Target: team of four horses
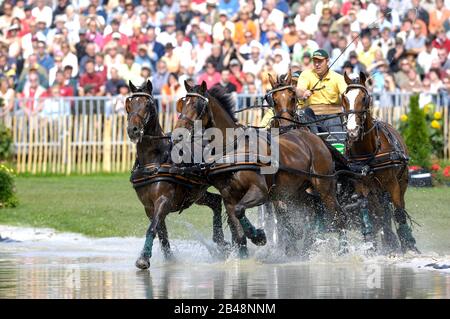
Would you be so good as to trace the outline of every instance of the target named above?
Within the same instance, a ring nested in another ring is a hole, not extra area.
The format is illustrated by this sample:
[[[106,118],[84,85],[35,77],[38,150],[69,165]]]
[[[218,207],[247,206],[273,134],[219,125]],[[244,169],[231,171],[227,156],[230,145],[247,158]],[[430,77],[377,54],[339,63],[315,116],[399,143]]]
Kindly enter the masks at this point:
[[[296,94],[290,74],[270,80],[272,87],[266,97],[275,114],[271,126],[278,129],[276,138],[267,134],[257,134],[259,152],[271,156],[272,143],[277,143],[277,171],[267,174],[262,171],[266,164],[252,159],[253,146],[247,134],[235,136],[231,143],[226,138],[228,129],[254,130],[267,133],[267,129],[247,127],[238,123],[234,116],[234,99],[220,88],[214,87],[208,90],[205,83],[193,86],[185,82],[187,95],[177,102],[178,119],[176,127],[190,130],[190,138],[183,141],[163,132],[158,120],[157,105],[152,95],[152,85],[150,81],[137,88],[130,82],[131,95],[126,102],[129,138],[137,143],[137,159],[130,178],[150,221],[143,250],[135,264],[140,269],[149,269],[154,237],[158,236],[165,258],[172,257],[165,220],[168,213],[182,210],[194,204],[206,205],[213,210],[213,240],[224,254],[234,248],[242,258],[247,256],[247,237],[256,245],[266,245],[267,239],[264,230],[255,228],[245,214],[247,209],[262,205],[273,207],[277,222],[277,242],[287,255],[307,257],[317,239],[325,232],[338,232],[340,254],[348,252],[347,233],[349,229],[360,229],[372,252],[379,251],[388,254],[410,250],[418,252],[405,208],[404,196],[408,183],[407,149],[400,136],[390,125],[371,118],[371,98],[366,88],[364,74],[353,80],[344,75],[348,86],[342,97],[344,112],[337,115],[343,118],[347,133],[346,149],[343,155],[311,129],[319,122],[310,117],[306,120],[298,116]],[[174,147],[180,143],[190,143],[194,148],[195,123],[201,123],[202,132],[213,127],[222,133],[224,149],[214,149],[214,159],[227,157],[225,148],[243,156],[240,161],[219,161],[196,163],[174,163],[172,156]],[[222,226],[222,199],[225,207],[232,240],[231,245],[225,241]],[[207,192],[210,186],[216,188],[220,194]],[[381,233],[382,249],[376,244]],[[325,227],[318,226],[323,218]],[[392,220],[396,229],[396,235],[392,229]]]

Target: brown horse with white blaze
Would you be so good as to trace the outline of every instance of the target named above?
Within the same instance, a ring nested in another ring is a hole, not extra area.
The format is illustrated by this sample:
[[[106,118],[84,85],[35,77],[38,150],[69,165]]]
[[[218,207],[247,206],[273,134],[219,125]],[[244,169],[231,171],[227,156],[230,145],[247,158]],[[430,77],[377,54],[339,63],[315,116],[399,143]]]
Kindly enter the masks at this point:
[[[348,137],[347,142],[347,152],[346,156],[350,161],[366,167],[373,173],[369,175],[360,183],[355,183],[356,192],[363,196],[363,212],[369,209],[369,197],[373,196],[380,201],[385,197],[392,203],[395,209],[394,214],[395,220],[398,225],[397,234],[400,240],[402,251],[410,250],[418,252],[411,228],[407,220],[408,214],[406,213],[404,196],[408,185],[408,170],[407,166],[408,158],[407,148],[400,134],[389,124],[374,120],[371,113],[372,100],[365,85],[366,77],[362,72],[357,80],[352,80],[344,73],[345,80],[348,85],[346,92],[342,96],[343,104],[348,115],[347,124]],[[373,227],[369,218],[375,216],[366,214],[366,231],[368,236],[373,236]],[[386,213],[384,226],[390,225],[389,202],[385,202]],[[387,239],[386,244],[395,247],[395,238]],[[388,224],[386,218],[389,219]]]

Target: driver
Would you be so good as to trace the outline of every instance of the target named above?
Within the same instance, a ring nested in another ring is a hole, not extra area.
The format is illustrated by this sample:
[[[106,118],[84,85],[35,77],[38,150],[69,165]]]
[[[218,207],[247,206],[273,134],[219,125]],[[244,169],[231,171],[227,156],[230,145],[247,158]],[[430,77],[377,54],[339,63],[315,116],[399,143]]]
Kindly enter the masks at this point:
[[[298,79],[296,92],[298,97],[304,101],[304,108],[308,108],[312,110],[316,116],[317,121],[318,120],[343,112],[343,108],[341,99],[341,95],[345,93],[347,86],[343,76],[330,69],[328,65],[329,61],[329,55],[325,50],[319,49],[314,52],[312,56],[314,69],[310,70],[306,70],[301,73]],[[340,116],[320,122],[321,125],[331,132],[343,132],[342,122]],[[345,136],[333,136],[339,142],[345,141]],[[312,113],[310,110],[308,113]]]

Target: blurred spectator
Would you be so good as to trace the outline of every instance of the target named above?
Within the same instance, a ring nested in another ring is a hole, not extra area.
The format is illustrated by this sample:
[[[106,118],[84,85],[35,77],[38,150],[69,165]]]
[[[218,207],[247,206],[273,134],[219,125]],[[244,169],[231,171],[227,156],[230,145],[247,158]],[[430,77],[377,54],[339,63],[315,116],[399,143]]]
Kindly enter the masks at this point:
[[[408,39],[405,46],[406,50],[411,50],[416,53],[419,54],[424,49],[425,45],[426,37],[422,34],[421,30],[422,26],[418,23],[417,22],[413,24],[414,35]]]
[[[295,24],[292,20],[288,22],[286,30],[284,32],[283,36],[283,40],[289,48],[289,52],[293,52],[294,45],[299,41],[299,36],[295,26]]]
[[[14,102],[15,94],[14,90],[10,87],[8,79],[4,76],[0,76],[0,97],[3,101],[3,105],[0,105],[0,119],[5,116],[7,115],[13,110],[14,106]]]
[[[186,0],[181,0],[179,6],[179,10],[176,14],[176,18],[175,22],[177,31],[178,30],[185,31],[187,26],[190,22],[190,21],[193,17],[193,13],[190,9],[189,7],[190,5],[190,1]]]
[[[219,1],[218,9],[221,11],[225,11],[229,20],[234,20],[237,16],[238,12],[240,9],[240,5],[239,0],[219,0]]]
[[[377,49],[377,48],[372,46],[370,38],[367,34],[361,38],[362,49],[357,52],[358,56],[358,60],[367,68],[368,67],[372,64],[375,59],[375,53]]]
[[[80,96],[99,96],[104,95],[105,88],[102,81],[103,77],[99,73],[95,72],[95,62],[92,60],[88,60],[85,66],[86,70],[85,73],[81,74],[79,84],[80,87],[78,92]]]
[[[260,58],[260,49],[257,45],[253,45],[251,48],[251,54],[250,59],[246,60],[243,65],[243,72],[246,73],[251,73],[256,76],[259,75],[260,72],[264,64],[264,60]]]
[[[38,64],[37,59],[37,55],[33,54],[28,57],[28,60],[23,70],[22,71],[18,80],[17,91],[21,92],[27,80],[29,80],[28,78],[32,71],[38,75],[39,84],[44,88],[48,88],[48,71]]]
[[[173,104],[174,106],[174,102],[183,97],[182,92],[181,86],[178,80],[178,77],[176,73],[170,73],[168,77],[168,79],[167,83],[163,85],[161,92],[162,96],[162,106],[164,111],[168,110]]]
[[[125,56],[125,63],[121,68],[119,72],[120,76],[128,83],[130,80],[134,83],[138,83],[140,78],[140,75],[141,67],[139,64],[135,63],[135,59],[133,54],[128,52]]]
[[[104,44],[105,46],[109,44],[109,43],[113,41],[118,41],[116,42],[121,48],[126,48],[128,44],[128,37],[124,34],[120,32],[120,23],[117,19],[113,19],[111,23],[111,30],[104,38]],[[105,30],[106,32],[106,27]]]
[[[206,63],[212,63],[215,67],[218,72],[221,72],[224,68],[224,57],[222,54],[222,47],[218,44],[216,44],[212,46],[211,55],[207,58]]]
[[[146,45],[148,50],[147,53],[149,56],[151,61],[152,69],[155,70],[157,61],[164,55],[164,46],[160,43],[156,41],[156,39],[155,28],[151,27],[149,27],[147,31],[147,41]]]
[[[129,96],[129,89],[128,85],[124,84],[119,84],[117,88],[117,93],[113,102],[114,107],[114,111],[116,114],[125,115],[126,113],[125,104],[126,100]]]
[[[119,77],[119,72],[117,68],[111,66],[110,71],[110,75],[111,73],[110,79],[106,81],[105,87],[105,91],[107,96],[114,96],[118,94],[119,94],[119,87],[123,85],[126,85],[125,81]]]
[[[157,95],[161,94],[162,87],[168,82],[169,73],[167,69],[167,65],[164,61],[160,60],[157,64],[157,71],[152,77],[153,91],[155,95]]]
[[[74,96],[74,92],[73,87],[66,83],[63,70],[59,70],[61,71],[57,71],[55,76],[55,80],[51,86],[52,88],[56,86],[59,88],[59,95],[63,97],[69,97]]]
[[[440,71],[437,69],[430,69],[429,74],[428,72],[427,77],[430,81],[430,93],[436,94],[439,90],[443,88],[443,83],[440,78]]]
[[[303,31],[299,31],[299,42],[294,45],[293,50],[293,62],[301,63],[304,53],[309,52],[307,53],[311,54],[320,47],[318,45],[315,41],[308,39],[308,35],[304,32]]]
[[[234,39],[235,31],[235,24],[232,22],[228,20],[227,13],[224,11],[220,11],[219,16],[219,21],[214,24],[212,31],[212,35],[214,40],[220,43],[224,40],[224,30],[227,29],[231,31],[231,35]]]
[[[448,52],[450,52],[450,40],[447,36],[444,28],[440,28],[437,33],[437,37],[436,38],[433,42],[433,46],[438,49],[444,48]]]
[[[395,73],[394,76],[395,81],[397,85],[400,89],[404,91],[409,89],[410,88],[409,83],[410,80],[409,75],[410,70],[412,70],[411,66],[409,62],[406,58],[403,58],[400,63],[400,70]]]
[[[46,5],[46,1],[44,0],[38,0],[36,1],[36,5],[37,6],[32,9],[32,15],[39,21],[40,18],[45,24],[46,28],[49,28],[52,24],[53,16],[53,12],[52,8]]]
[[[63,66],[69,65],[73,66],[72,77],[76,77],[78,73],[78,60],[76,55],[71,52],[71,48],[67,42],[63,42],[61,46],[61,50],[63,55],[63,59],[62,62]]]
[[[203,74],[200,75],[197,81],[198,84],[200,84],[204,81],[206,82],[208,90],[210,88],[220,81],[220,74],[216,69],[214,65],[210,62],[206,63],[206,68]]]
[[[433,60],[438,59],[438,50],[432,46],[432,42],[430,38],[425,41],[425,50],[419,53],[417,60],[418,63],[424,71],[424,73],[428,73],[431,67],[431,64]]]
[[[138,53],[135,58],[135,63],[136,63],[141,66],[144,64],[152,65],[152,62],[148,54],[147,53],[147,45],[145,44],[140,44],[138,48]]]
[[[42,109],[39,114],[40,116],[52,119],[56,119],[62,116],[66,115],[70,115],[70,102],[61,98],[60,89],[59,85],[55,85],[50,89],[50,93],[45,97],[49,97],[44,100]]]
[[[168,71],[171,73],[178,73],[180,68],[180,60],[176,54],[174,54],[174,46],[170,42],[166,44],[165,49],[165,53],[161,60],[165,62],[167,66]]]
[[[24,88],[19,97],[25,99],[23,103],[21,103],[22,109],[25,114],[29,115],[33,115],[38,113],[42,110],[43,106],[43,102],[42,98],[43,98],[48,96],[47,91],[44,87],[39,84],[39,74],[33,70],[28,73],[28,79],[24,85]]]
[[[239,18],[238,22],[235,23],[234,34],[234,40],[236,44],[241,45],[245,43],[245,32],[251,32],[254,39],[256,39],[257,33],[257,27],[254,21],[251,20],[249,14],[246,9],[242,9],[239,14]]]
[[[443,25],[446,20],[450,18],[450,9],[445,7],[444,6],[444,0],[436,0],[435,3],[435,9],[430,12],[430,14],[429,29],[430,33],[435,34]]]
[[[367,74],[366,68],[364,64],[363,64],[359,61],[359,57],[357,53],[355,51],[351,51],[349,54],[349,61],[353,68],[353,73],[359,76],[359,73],[362,72]]]
[[[216,85],[221,87],[228,93],[236,92],[237,90],[236,86],[232,83],[231,84],[230,77],[231,73],[230,72],[228,69],[225,69],[221,71],[221,75],[220,80]]]
[[[400,67],[399,62],[406,57],[406,54],[403,40],[401,38],[397,38],[395,41],[395,47],[389,50],[387,56],[388,61],[390,61],[390,71],[394,73],[398,71],[399,71]]]
[[[94,68],[96,73],[100,75],[102,80],[101,79],[102,83],[106,82],[108,71],[108,67],[105,65],[104,60],[104,54],[100,52],[95,55],[95,59],[94,60],[95,64]]]
[[[234,84],[236,88],[237,93],[241,93],[243,88],[244,78],[244,74],[241,69],[241,65],[237,59],[232,59],[229,64],[230,70],[230,83]]]

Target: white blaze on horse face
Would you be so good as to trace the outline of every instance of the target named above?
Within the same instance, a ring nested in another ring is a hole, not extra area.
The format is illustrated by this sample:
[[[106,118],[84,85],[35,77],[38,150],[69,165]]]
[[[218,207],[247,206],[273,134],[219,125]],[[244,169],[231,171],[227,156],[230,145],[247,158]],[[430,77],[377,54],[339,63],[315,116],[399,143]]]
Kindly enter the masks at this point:
[[[349,110],[354,112],[355,108],[355,100],[359,93],[359,90],[354,89],[350,89],[346,96],[349,102]],[[347,124],[347,130],[350,132],[354,131],[357,127],[356,118],[356,113],[351,113],[353,114],[349,114]]]

